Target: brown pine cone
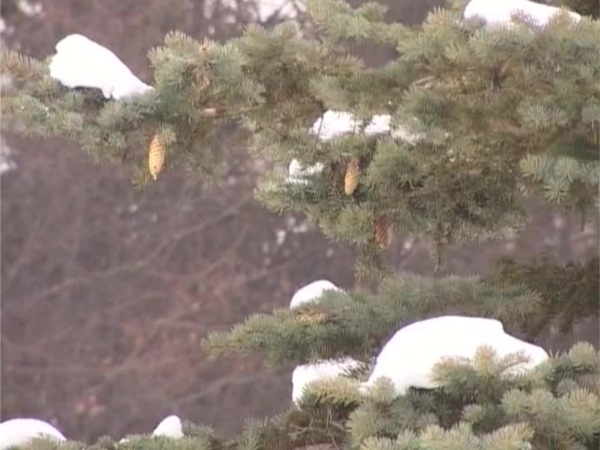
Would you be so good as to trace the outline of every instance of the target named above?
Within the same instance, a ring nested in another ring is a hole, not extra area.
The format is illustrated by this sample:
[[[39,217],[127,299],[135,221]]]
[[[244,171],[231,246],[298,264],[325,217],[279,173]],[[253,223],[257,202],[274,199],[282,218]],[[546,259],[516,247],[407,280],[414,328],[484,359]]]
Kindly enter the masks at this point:
[[[359,158],[354,157],[349,161],[347,165],[344,183],[344,188],[346,196],[351,196],[356,189],[359,183],[360,173],[360,163]]]
[[[374,236],[375,240],[381,249],[385,249],[389,246],[389,242],[388,227],[389,226],[387,218],[385,216],[381,216],[376,218],[374,222]]]
[[[165,159],[165,149],[160,140],[158,134],[155,134],[150,144],[148,151],[148,168],[150,173],[152,177],[156,180],[163,167]]]

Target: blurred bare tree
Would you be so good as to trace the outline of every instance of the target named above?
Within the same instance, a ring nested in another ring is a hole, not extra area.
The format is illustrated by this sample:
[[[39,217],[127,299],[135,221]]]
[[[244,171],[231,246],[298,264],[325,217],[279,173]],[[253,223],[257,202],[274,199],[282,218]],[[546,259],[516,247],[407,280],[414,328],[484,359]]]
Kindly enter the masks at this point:
[[[70,437],[89,441],[105,433],[116,437],[149,430],[163,417],[172,412],[195,422],[204,422],[227,434],[239,428],[247,417],[271,414],[287,407],[291,394],[289,370],[272,371],[255,360],[208,361],[198,347],[199,339],[209,331],[228,328],[251,313],[287,305],[294,290],[317,278],[328,278],[343,287],[352,288],[354,255],[320,236],[300,216],[273,216],[253,201],[252,190],[257,178],[268,169],[260,160],[250,160],[246,151],[224,137],[222,145],[229,153],[227,170],[219,187],[211,187],[182,173],[170,173],[142,192],[132,189],[129,173],[117,166],[98,166],[77,148],[63,142],[19,138],[4,132],[3,136],[15,150],[18,168],[1,176],[2,261],[1,417],[33,416],[55,422]],[[120,0],[47,0],[34,4],[4,0],[1,11],[5,26],[2,38],[8,46],[41,58],[53,52],[54,43],[69,33],[80,32],[112,49],[140,77],[150,82],[146,53],[175,28],[194,36],[220,39],[238,35],[247,23],[260,22],[269,26],[291,16],[302,24],[306,20],[302,1],[190,0],[150,1]],[[482,274],[501,253],[525,259],[546,250],[562,262],[598,252],[598,225],[581,231],[565,217],[548,211],[542,203],[531,202],[532,224],[523,234],[498,243],[452,249],[449,270],[457,274]],[[431,273],[433,269],[426,244],[397,237],[389,255],[399,271]],[[427,12],[443,1],[390,1],[390,16],[411,25],[421,23]],[[545,345],[551,348],[563,348],[582,335],[599,332],[593,324],[581,324],[572,337],[546,336]],[[371,65],[381,63],[392,55],[392,50],[357,49]]]

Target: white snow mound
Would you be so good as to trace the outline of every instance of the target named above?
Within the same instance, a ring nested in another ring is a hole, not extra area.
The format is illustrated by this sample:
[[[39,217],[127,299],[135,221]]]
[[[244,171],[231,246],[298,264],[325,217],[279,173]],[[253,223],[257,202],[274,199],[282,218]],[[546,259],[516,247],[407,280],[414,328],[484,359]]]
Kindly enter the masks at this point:
[[[182,424],[178,416],[174,415],[171,415],[162,420],[153,432],[153,436],[163,436],[173,438],[179,438],[183,437]]]
[[[461,357],[473,358],[478,348],[485,346],[491,346],[500,358],[518,352],[523,352],[529,359],[529,363],[514,367],[513,371],[527,370],[549,358],[547,352],[542,348],[518,339],[504,332],[502,323],[494,319],[454,316],[444,316],[414,323],[400,329],[384,347],[379,355],[373,372],[364,386],[370,388],[380,377],[387,377],[392,381],[398,395],[404,395],[410,387],[430,389],[440,387],[431,378],[433,366],[445,358]]]
[[[334,284],[327,280],[318,280],[303,287],[293,295],[290,305],[290,309],[293,309],[308,303],[317,303],[324,292],[329,290],[342,291]]]
[[[546,5],[526,0],[471,0],[464,10],[464,17],[468,19],[479,17],[485,21],[486,25],[510,25],[512,21],[512,15],[521,11],[534,19],[538,26],[544,26],[562,9],[555,7]],[[582,18],[579,14],[569,11],[568,13],[574,22],[578,22]]]
[[[53,56],[49,67],[51,76],[65,86],[71,88],[81,87],[96,88],[101,90],[105,98],[112,98],[118,100],[145,93],[153,89],[135,76],[130,70],[113,52],[80,34],[71,34],[60,41],[56,46],[57,53]]]
[[[311,128],[310,132],[320,140],[324,142],[340,136],[359,132],[361,124],[351,113],[329,110],[316,120]],[[391,115],[383,114],[385,115],[374,115],[369,123],[364,128],[363,133],[367,136],[390,135],[395,139],[404,141],[411,145],[416,145],[419,141],[423,139],[423,135],[409,132],[405,127],[391,127]],[[304,167],[297,159],[293,159],[289,165],[288,170],[289,176],[285,179],[289,184],[304,185],[308,185],[312,176],[320,174],[324,170],[325,166],[319,162],[315,164]]]
[[[309,384],[318,380],[333,379],[346,373],[351,370],[358,368],[360,363],[350,358],[337,361],[329,360],[320,362],[313,364],[302,365],[295,368],[292,378],[293,387],[292,398],[295,404],[299,404],[305,393],[306,388]]]
[[[305,167],[304,168],[297,159],[293,159],[290,164],[288,170],[289,175],[287,178],[287,182],[293,184],[301,184],[308,185],[310,177],[316,175],[320,173],[324,170],[324,166],[322,163],[318,163]]]
[[[351,113],[338,111],[328,110],[323,116],[316,120],[311,129],[311,133],[315,135],[322,141],[328,141],[336,137],[346,134],[357,133],[360,129],[360,121],[355,118]],[[424,136],[417,134],[413,134],[403,127],[392,127],[391,122],[391,116],[387,114],[380,115],[374,115],[366,126],[363,131],[366,136],[373,136],[390,134],[393,138],[403,140],[414,146]]]
[[[16,418],[0,423],[0,450],[5,450],[14,447],[27,445],[32,439],[39,438],[49,438],[58,441],[64,441],[67,439],[57,429],[48,423],[40,420],[28,418]]]

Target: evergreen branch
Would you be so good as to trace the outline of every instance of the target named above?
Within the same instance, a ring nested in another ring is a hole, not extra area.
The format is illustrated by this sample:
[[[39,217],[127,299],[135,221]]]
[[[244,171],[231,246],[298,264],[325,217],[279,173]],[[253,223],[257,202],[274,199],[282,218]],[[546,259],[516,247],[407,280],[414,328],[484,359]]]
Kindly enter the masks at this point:
[[[25,56],[13,51],[10,51],[1,53],[0,62],[0,72],[11,75],[19,80],[33,80],[41,78],[48,75],[49,72],[46,65],[42,62],[30,57]]]
[[[598,21],[584,18],[576,26],[558,18],[541,31],[522,18],[515,27],[484,29],[460,21],[460,11],[435,10],[420,29],[410,30],[400,24],[384,22],[385,9],[372,2],[354,10],[339,0],[309,0],[309,12],[328,37],[323,41],[302,38],[297,27],[288,23],[269,30],[250,25],[242,37],[221,44],[197,41],[179,31],[167,34],[164,45],[149,52],[155,83],[153,91],[115,102],[109,89],[65,88],[49,75],[48,64],[16,53],[4,54],[0,67],[23,86],[2,92],[2,111],[25,131],[75,140],[95,158],[131,164],[141,185],[165,167],[187,166],[211,178],[228,154],[217,147],[218,137],[240,123],[260,155],[286,167],[294,159],[312,175],[301,181],[275,172],[260,199],[275,210],[303,211],[331,237],[362,245],[367,264],[380,264],[379,247],[387,246],[389,231],[432,238],[438,263],[449,243],[497,237],[521,224],[520,195],[525,188],[537,189],[559,206],[584,213],[597,206],[600,165],[597,152],[600,96],[597,79],[600,74]],[[219,438],[211,430],[187,424],[183,440],[141,436],[119,444],[105,437],[95,444],[31,442],[30,450],[109,449],[289,450],[335,448],[378,450],[458,447],[462,450],[598,448],[600,432],[600,357],[590,344],[577,344],[569,353],[554,357],[527,373],[510,373],[522,361],[517,354],[498,359],[492,349],[481,348],[473,359],[441,361],[433,372],[440,389],[411,391],[398,397],[385,380],[365,394],[356,375],[312,384],[301,403],[275,419],[249,422],[241,437]],[[448,277],[434,280],[413,276],[386,278],[377,294],[329,292],[315,305],[254,315],[228,333],[211,333],[202,345],[214,356],[229,353],[261,353],[273,364],[298,363],[351,356],[367,362],[392,332],[417,320],[443,314],[477,315],[502,320],[508,330],[536,336],[555,318],[567,330],[577,318],[598,315],[598,260],[579,265],[557,266],[546,260],[528,265],[506,261],[487,279]],[[396,46],[398,58],[382,67],[368,68],[344,45],[354,42]],[[344,111],[340,132],[326,133],[325,110]]]
[[[237,325],[229,332],[212,332],[202,343],[203,347],[213,358],[227,353],[262,354],[271,364],[296,363],[319,359],[341,358],[347,355],[360,360],[369,360],[375,349],[382,345],[383,340],[401,326],[413,321],[448,313],[475,315],[496,318],[509,325],[509,329],[523,330],[529,318],[536,310],[539,300],[537,295],[518,285],[514,287],[505,285],[494,287],[475,278],[463,279],[452,277],[435,280],[412,276],[385,279],[378,295],[372,296],[357,292],[348,294],[327,293],[318,304],[311,308],[312,315],[321,319],[313,321],[299,321],[298,316],[302,311],[277,310],[272,315],[256,314],[249,317],[244,324]]]
[[[359,8],[353,11],[343,0],[308,0],[307,7],[309,13],[317,25],[321,26],[334,37],[338,39],[362,41],[372,41],[379,44],[395,45],[405,37],[410,33],[405,27],[399,24],[385,24],[383,21],[385,13],[385,6],[372,2],[364,4]]]
[[[351,396],[351,388],[346,379],[315,384],[313,392],[299,408],[295,406],[278,416],[265,420],[249,420],[240,436],[227,438],[216,435],[212,429],[184,422],[184,437],[179,439],[149,436],[131,436],[128,441],[119,443],[108,437],[101,437],[93,446],[72,441],[58,442],[38,438],[19,448],[23,450],[113,450],[117,449],[172,450],[308,450],[393,449],[444,448],[450,445],[461,449],[520,449],[526,445],[545,449],[576,448],[591,450],[597,448],[600,425],[597,419],[600,408],[600,386],[597,382],[600,371],[600,355],[590,344],[577,344],[567,353],[554,357],[530,373],[507,377],[502,373],[514,362],[508,358],[500,359],[486,349],[482,349],[471,366],[468,361],[447,361],[439,364],[436,373],[444,387],[433,390],[414,389],[399,398],[390,394],[386,382],[379,383],[369,395],[354,396],[355,401],[348,403],[343,398]],[[347,427],[339,425],[347,420]]]
[[[324,170],[307,185],[291,185],[284,176],[269,178],[269,189],[260,191],[260,200],[275,211],[304,212],[327,236],[359,246],[366,257],[359,266],[370,270],[379,267],[374,227],[385,216],[389,231],[431,239],[435,244],[435,257],[440,263],[448,243],[493,239],[523,225],[522,192],[530,188],[549,199],[557,207],[589,217],[598,200],[597,110],[600,98],[596,80],[600,74],[598,20],[585,19],[573,27],[561,21],[551,22],[544,32],[527,29],[525,25],[510,29],[483,29],[461,23],[457,11],[435,10],[420,29],[409,30],[399,24],[384,22],[384,9],[372,3],[353,10],[340,0],[309,1],[315,21],[333,35],[333,41],[304,39],[293,24],[283,24],[269,31],[257,26],[247,27],[243,36],[221,44],[208,41],[199,42],[181,33],[169,33],[163,46],[149,52],[155,82],[153,91],[126,101],[105,100],[92,90],[72,91],[47,76],[47,64],[10,52],[3,60],[3,66],[29,80],[18,92],[4,92],[2,108],[7,117],[23,124],[28,132],[64,137],[76,141],[98,160],[118,161],[132,168],[140,185],[149,181],[147,149],[152,136],[164,125],[177,137],[167,150],[166,170],[182,166],[214,179],[227,155],[215,140],[237,123],[245,128],[244,136],[260,156],[287,167],[294,158],[305,164],[322,163]],[[336,39],[397,45],[401,55],[382,67],[368,68]],[[309,128],[327,109],[348,112],[356,125],[329,139],[322,135],[323,126]],[[361,161],[356,188],[350,196],[342,191],[347,161],[358,157]],[[371,132],[369,121],[388,120],[387,129]]]
[[[493,274],[485,279],[490,283],[496,285],[517,284],[525,286],[533,291],[538,293],[540,297],[540,304],[537,313],[529,318],[526,333],[530,338],[534,338],[553,324],[558,323],[561,332],[566,333],[570,331],[574,323],[581,319],[598,316],[598,299],[600,295],[600,274],[599,257],[594,257],[584,263],[576,263],[572,262],[565,265],[556,265],[547,255],[543,255],[539,260],[525,264],[509,259],[502,259],[497,263]]]

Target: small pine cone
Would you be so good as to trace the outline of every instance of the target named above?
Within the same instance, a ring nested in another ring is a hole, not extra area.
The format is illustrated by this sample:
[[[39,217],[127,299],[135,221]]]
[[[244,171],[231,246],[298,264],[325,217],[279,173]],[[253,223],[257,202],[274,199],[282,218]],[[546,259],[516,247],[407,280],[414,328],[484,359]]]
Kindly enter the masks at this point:
[[[319,312],[308,310],[306,310],[301,312],[295,317],[298,322],[304,324],[312,324],[319,323],[323,322],[326,318],[325,314]]]
[[[163,167],[165,159],[165,149],[160,140],[158,134],[156,134],[150,144],[148,151],[148,165],[149,171],[152,177],[156,180]]]
[[[388,225],[388,221],[385,216],[381,216],[374,220],[374,236],[375,240],[381,249],[385,249],[389,246]]]
[[[349,161],[347,165],[344,183],[345,194],[349,196],[353,194],[357,187],[359,183],[360,173],[360,163],[359,158],[354,157]]]

